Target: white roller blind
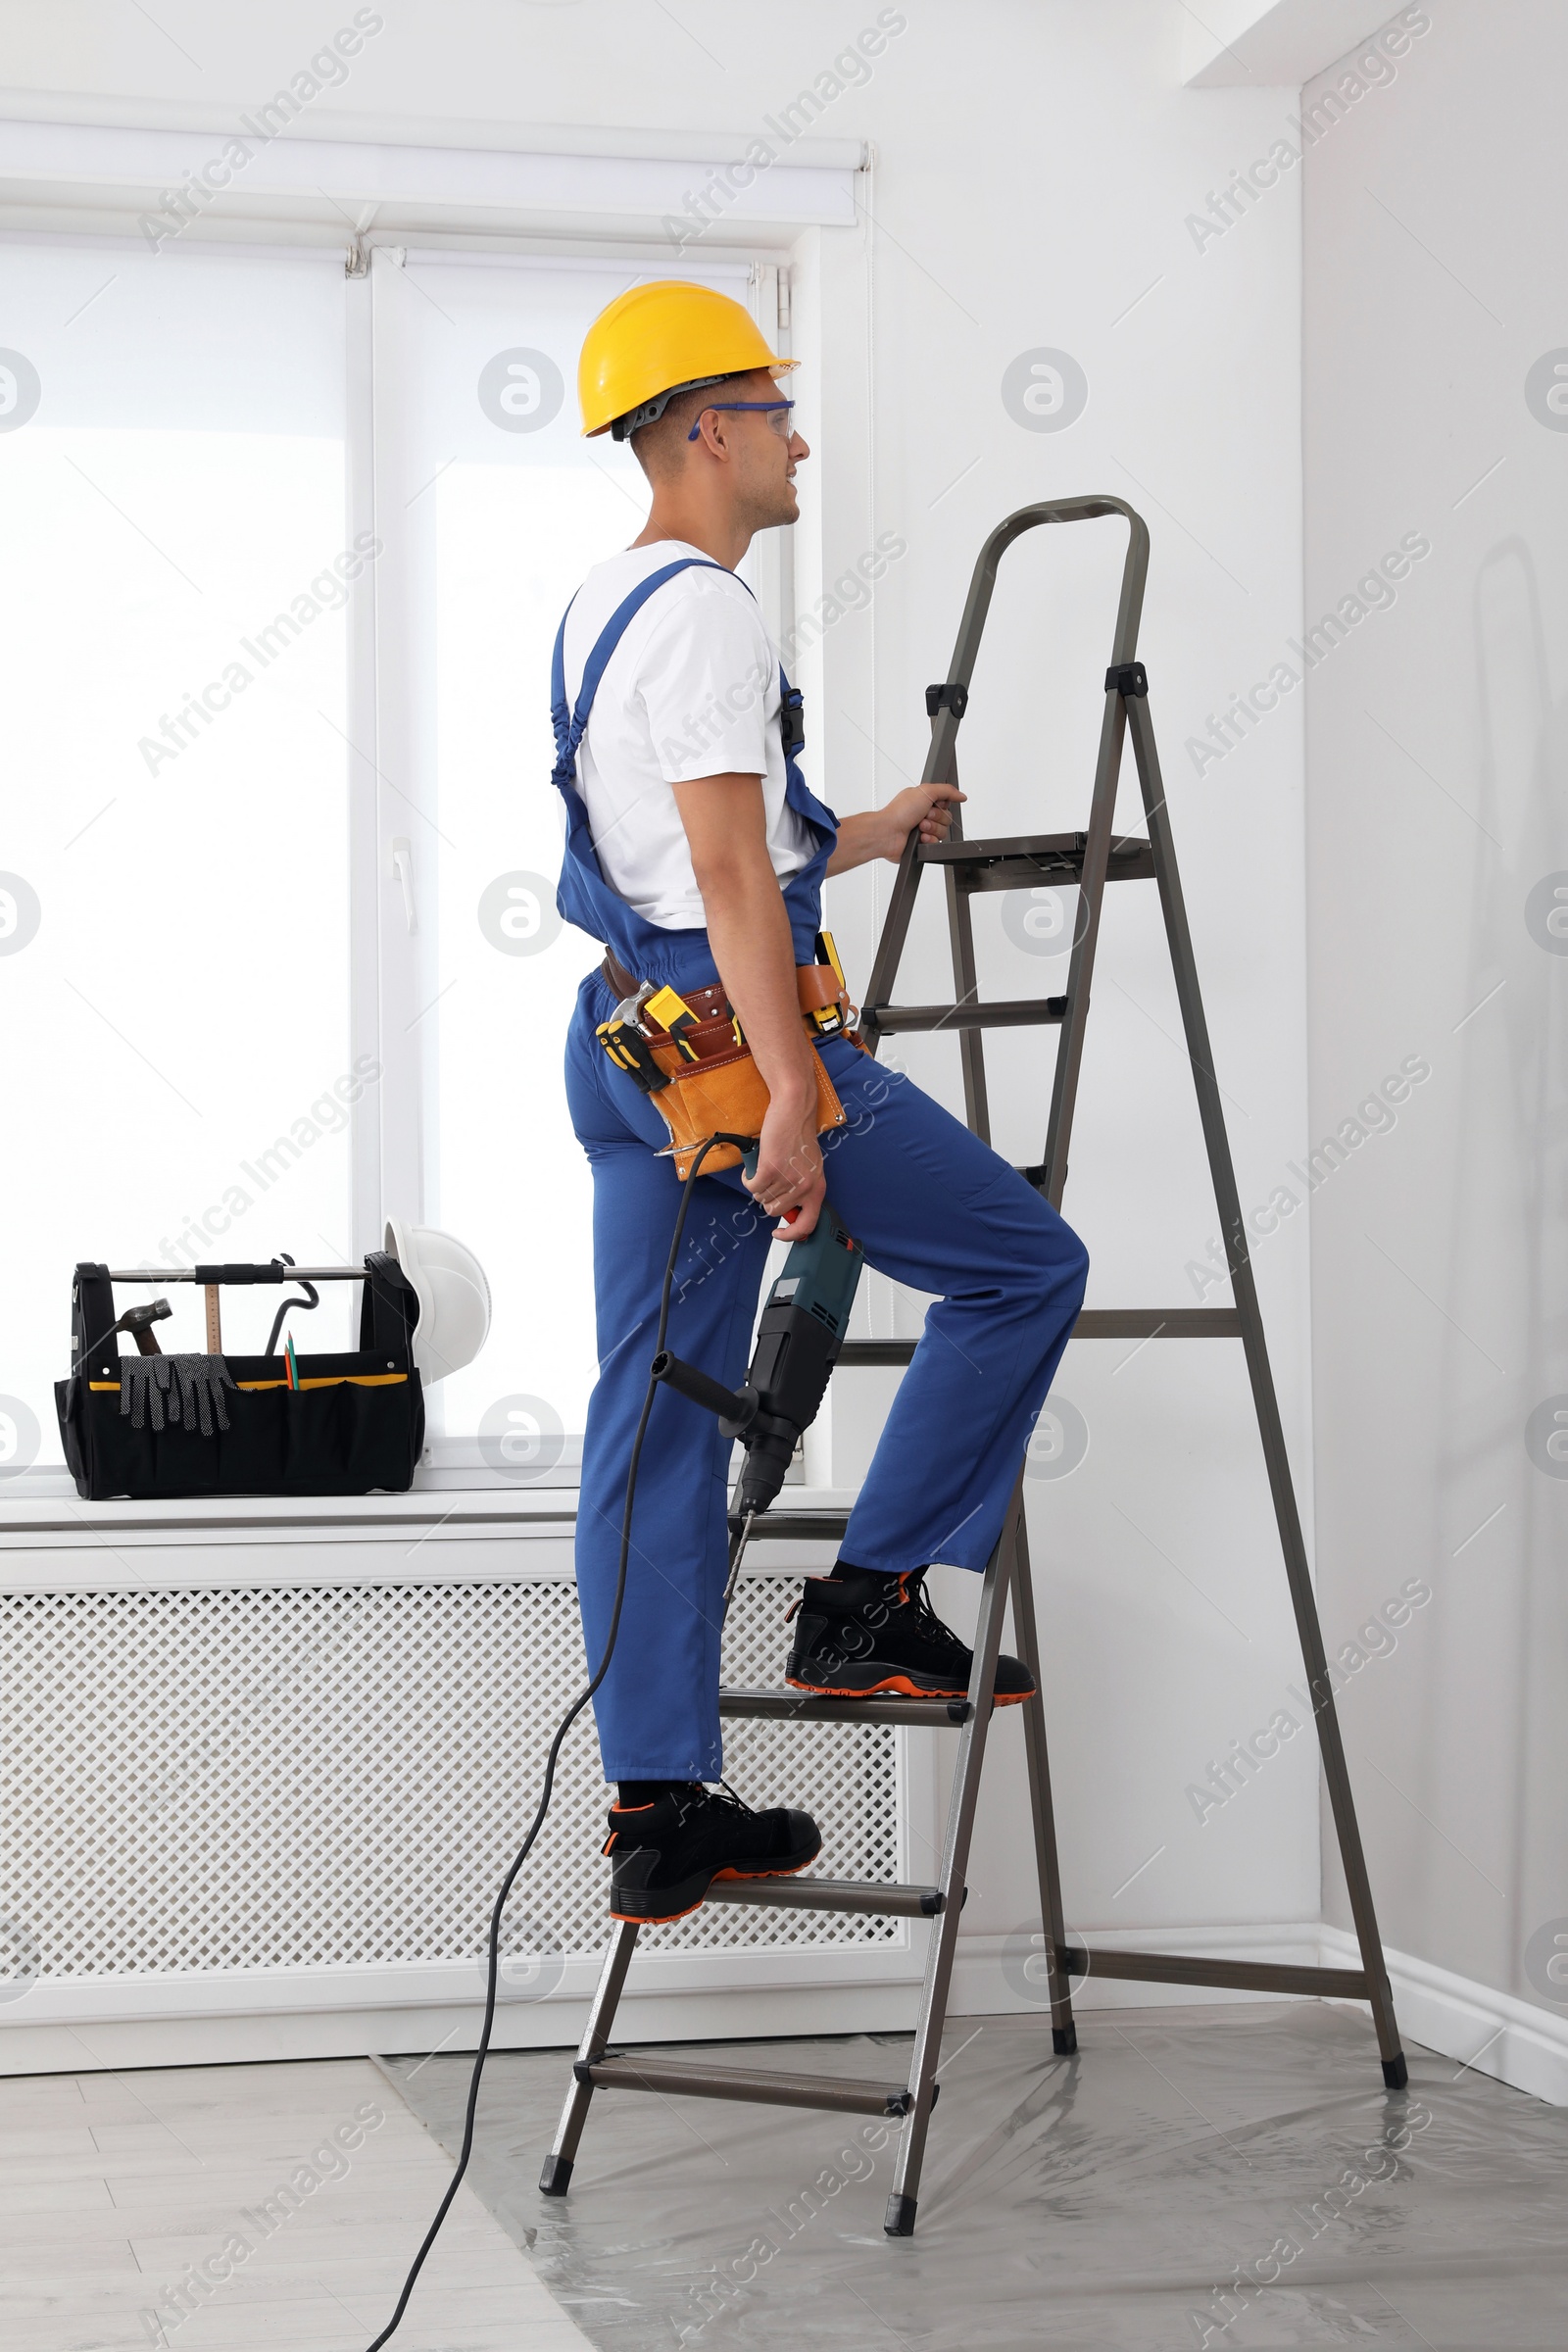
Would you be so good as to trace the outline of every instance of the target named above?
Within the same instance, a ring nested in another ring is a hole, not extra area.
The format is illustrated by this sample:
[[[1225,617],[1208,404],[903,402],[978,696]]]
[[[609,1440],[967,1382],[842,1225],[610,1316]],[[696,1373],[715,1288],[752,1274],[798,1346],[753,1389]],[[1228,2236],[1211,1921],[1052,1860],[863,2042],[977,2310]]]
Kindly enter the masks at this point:
[[[636,273],[622,265],[469,262],[410,254],[405,267],[378,253],[373,277],[377,530],[387,544],[377,573],[384,827],[409,841],[417,927],[385,879],[386,1032],[398,1102],[418,1104],[418,1179],[426,1217],[468,1241],[490,1272],[496,1318],[484,1354],[434,1392],[447,1433],[521,1432],[518,1468],[544,1467],[582,1421],[596,1367],[589,1175],[565,1109],[562,1051],[578,985],[599,955],[553,910],[564,834],[560,798],[551,783],[550,657],[560,617],[588,568],[637,537],[649,508],[645,477],[624,446],[579,437],[574,386],[575,359],[590,319]],[[711,276],[745,300],[749,273],[737,267]],[[407,1168],[394,1143],[387,1163]]]
[[[349,1056],[344,728],[346,545],[341,264],[75,244],[0,246],[0,642],[4,821],[0,847],[0,994],[8,1143],[0,1166],[6,1275],[0,1351],[0,1471],[27,1446],[26,1414],[42,1425],[42,1458],[59,1460],[50,1383],[66,1372],[71,1267],[82,1257],[122,1264],[349,1251],[347,1098],[360,1085]],[[234,1293],[224,1336],[237,1349],[265,1343],[262,1294]],[[201,1347],[198,1294],[186,1289],[167,1345]],[[316,1318],[312,1344],[337,1345],[347,1301],[339,1297]]]

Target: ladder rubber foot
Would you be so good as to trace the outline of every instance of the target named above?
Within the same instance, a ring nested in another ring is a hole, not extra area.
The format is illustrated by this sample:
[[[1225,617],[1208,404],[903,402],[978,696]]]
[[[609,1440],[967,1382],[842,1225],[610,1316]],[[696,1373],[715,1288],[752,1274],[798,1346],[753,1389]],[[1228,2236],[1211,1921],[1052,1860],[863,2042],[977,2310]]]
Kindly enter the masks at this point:
[[[1053,2027],[1052,2034],[1054,2053],[1057,2055],[1068,2055],[1076,2052],[1078,2045],[1075,2022],[1070,2022],[1067,2026],[1060,2028]]]
[[[1382,2060],[1382,2070],[1386,2086],[1390,2089],[1401,2089],[1407,2086],[1408,2081],[1407,2062],[1401,2050],[1395,2058]]]
[[[913,2234],[917,2200],[913,2197],[895,2192],[889,2196],[884,2224],[884,2232],[891,2236],[909,2236]]]
[[[565,2196],[574,2167],[574,2159],[552,2153],[546,2157],[539,2180],[540,2191],[546,2195]]]

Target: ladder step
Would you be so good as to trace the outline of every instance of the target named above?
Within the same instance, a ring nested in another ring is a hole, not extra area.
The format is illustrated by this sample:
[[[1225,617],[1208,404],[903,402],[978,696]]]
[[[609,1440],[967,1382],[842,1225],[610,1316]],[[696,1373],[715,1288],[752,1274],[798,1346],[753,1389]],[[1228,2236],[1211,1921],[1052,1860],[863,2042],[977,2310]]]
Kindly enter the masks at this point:
[[[997,1002],[989,1004],[954,1005],[866,1005],[864,1014],[881,1033],[959,1031],[1060,1023],[1066,1016],[1068,999],[1063,996]]]
[[[936,1886],[801,1877],[789,1878],[741,1878],[714,1880],[707,1899],[751,1905],[928,1918],[937,1916],[945,1906],[942,1890]]]
[[[1161,1337],[1177,1339],[1242,1337],[1240,1310],[1229,1308],[1083,1309],[1071,1335],[1076,1339],[1128,1339]],[[857,1366],[906,1366],[912,1358],[917,1344],[914,1340],[850,1341],[843,1344],[836,1363]],[[1028,1178],[1043,1176],[1044,1170],[1019,1170]],[[756,1533],[761,1533],[766,1523],[760,1520]]]
[[[1012,890],[1052,883],[1072,883],[1081,880],[1087,840],[1085,833],[1061,834],[956,841],[921,848],[920,863],[957,868],[960,886],[967,891]],[[1154,870],[1148,839],[1133,836],[1113,838],[1107,858],[1106,881],[1153,878]]]
[[[615,2055],[594,2062],[578,2060],[572,2069],[578,2082],[595,2089],[621,2088],[891,2117],[906,2116],[912,2104],[911,2092],[904,2085],[887,2086],[859,2080],[789,2075],[764,2070],[689,2065],[676,2061]]]
[[[1073,1338],[1126,1339],[1131,1338],[1221,1338],[1242,1336],[1242,1322],[1239,1310],[1232,1308],[1083,1310],[1074,1328]]]
[[[1370,1991],[1365,1970],[1242,1961],[1063,1946],[1061,1957],[1068,1975],[1098,1977],[1367,2000]]]
[[[858,1723],[955,1727],[969,1720],[968,1698],[927,1698],[886,1695],[858,1699],[824,1697],[791,1690],[720,1688],[719,1716],[728,1720],[753,1719],[797,1722]]]
[[[753,1544],[772,1540],[836,1542],[843,1534],[851,1515],[848,1507],[813,1511],[772,1510],[756,1518],[749,1541]],[[740,1522],[731,1520],[733,1530]]]

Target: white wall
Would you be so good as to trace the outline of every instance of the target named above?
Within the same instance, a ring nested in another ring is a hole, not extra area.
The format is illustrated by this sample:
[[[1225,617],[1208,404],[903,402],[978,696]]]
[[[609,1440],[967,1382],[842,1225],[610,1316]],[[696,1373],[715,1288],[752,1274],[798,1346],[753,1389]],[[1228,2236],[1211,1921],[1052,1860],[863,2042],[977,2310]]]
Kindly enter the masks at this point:
[[[1563,1319],[1566,964],[1531,895],[1568,863],[1563,798],[1568,417],[1526,402],[1532,367],[1567,343],[1560,232],[1566,193],[1559,106],[1568,67],[1568,18],[1547,0],[1437,0],[1394,85],[1367,93],[1307,156],[1305,234],[1306,612],[1322,614],[1406,531],[1427,534],[1432,552],[1310,676],[1307,701],[1311,1138],[1325,1138],[1406,1054],[1431,1062],[1392,1131],[1368,1139],[1321,1189],[1312,1206],[1319,1577],[1331,1647],[1411,1577],[1432,1589],[1394,1653],[1354,1673],[1343,1712],[1387,1941],[1562,2019],[1541,1946],[1568,1929],[1568,1704],[1563,1566],[1568,1488],[1530,1457],[1530,1417],[1568,1388],[1568,1332]]]
[[[1144,511],[1154,540],[1143,648],[1245,1202],[1262,1201],[1299,1137],[1303,1061],[1299,704],[1288,699],[1250,744],[1198,772],[1184,746],[1232,691],[1266,673],[1298,615],[1298,215],[1293,179],[1276,188],[1242,239],[1198,246],[1185,220],[1234,162],[1268,144],[1281,97],[1175,90],[1163,11],[983,8],[966,18],[978,54],[1007,62],[956,113],[944,54],[920,9],[856,120],[876,139],[870,252],[820,232],[827,339],[870,290],[875,503],[861,505],[862,452],[830,433],[820,459],[829,578],[888,527],[910,547],[879,588],[872,613],[839,623],[824,645],[827,782],[841,808],[918,775],[927,734],[921,689],[944,670],[979,542],[1003,514],[1042,497],[1107,488]],[[1186,1791],[1232,1740],[1265,1723],[1298,1667],[1240,1352],[1228,1346],[1095,1343],[1070,1348],[1058,1386],[1090,1423],[1089,1457],[1068,1480],[1031,1482],[1030,1500],[1070,1920],[1078,1928],[1315,1918],[1314,1764],[1305,1744],[1286,1750],[1242,1800],[1200,1822]],[[1196,1303],[1186,1268],[1217,1234],[1152,891],[1114,897],[1107,912],[1066,1207],[1091,1247],[1093,1304]],[[971,833],[1067,828],[1085,822],[1123,532],[1102,523],[1033,536],[1007,556],[959,750]],[[1002,1725],[982,1817],[965,1936],[1000,1937],[1029,1917],[1021,1760],[1014,1726]],[[1257,1266],[1298,1466],[1308,1462],[1304,1218],[1262,1250]],[[1040,1157],[1052,1046],[1013,1035],[989,1047],[998,1145],[1018,1161]],[[1021,429],[998,390],[1013,356],[1040,346],[1066,349],[1090,379],[1086,412],[1059,435]],[[1009,946],[994,899],[977,907],[983,994],[1059,989],[1066,970]],[[833,913],[856,969],[865,972],[887,877],[840,885]],[[891,1377],[841,1375],[835,1422],[840,1476],[863,1465],[857,1400],[891,1395]],[[936,892],[911,938],[908,995],[951,994]],[[957,1109],[957,1050],[948,1041],[906,1040],[907,1066]],[[1138,816],[1129,756],[1122,819]]]
[[[1278,90],[1181,90],[1176,0],[983,0],[962,10],[912,0],[868,81],[835,99],[813,130],[876,143],[858,228],[815,230],[796,254],[814,457],[800,573],[810,595],[890,530],[907,543],[866,609],[834,623],[808,671],[813,756],[831,801],[852,808],[918,774],[926,736],[922,687],[943,673],[976,548],[1014,506],[1049,496],[1108,489],[1145,513],[1154,540],[1143,652],[1245,1205],[1265,1200],[1301,1143],[1305,1070],[1301,698],[1294,694],[1224,759],[1187,748],[1238,690],[1266,675],[1300,623],[1299,175],[1292,170],[1225,235],[1192,225],[1233,166],[1268,149],[1286,107]],[[1200,1823],[1187,1792],[1232,1740],[1266,1723],[1299,1667],[1238,1348],[1162,1343],[1072,1348],[1060,1383],[1091,1428],[1089,1457],[1067,1481],[1031,1483],[1030,1499],[1071,1925],[1166,1927],[1315,1919],[1319,1891],[1314,1758],[1298,1740],[1244,1793]],[[877,9],[801,0],[789,9],[657,13],[638,0],[561,6],[383,0],[387,24],[331,101],[339,122],[416,118],[431,138],[486,122],[745,132],[813,80]],[[1195,1304],[1189,1267],[1218,1236],[1151,886],[1109,906],[1066,1206],[1093,1251],[1092,1304]],[[1122,534],[1103,524],[1031,539],[1008,557],[961,744],[971,832],[1065,828],[1085,821]],[[82,92],[78,113],[165,120],[270,92],[322,38],[316,8],[216,11],[168,0],[159,14],[192,65],[146,20],[102,0],[66,0],[48,15],[6,6],[10,75],[35,92]],[[1030,1916],[1018,1741],[1001,1726],[965,1924],[977,1955]],[[1260,1248],[1258,1274],[1304,1510],[1310,1446],[1304,1217]],[[1066,350],[1088,376],[1087,409],[1065,431],[1028,430],[1003,404],[1004,371],[1038,348]],[[994,1048],[999,1145],[1017,1159],[1040,1156],[1051,1046],[1014,1037]],[[981,907],[982,986],[1001,995],[1058,989],[1065,970],[1007,944],[996,901]],[[886,881],[859,875],[835,888],[832,915],[854,973],[864,978]],[[839,1476],[864,1461],[867,1406],[891,1382],[859,1372],[833,1427]],[[947,961],[932,898],[912,937],[908,979],[921,997],[940,993]],[[955,1048],[913,1040],[908,1066],[956,1104]],[[1420,1043],[1394,1021],[1371,1058]],[[1130,759],[1123,821],[1137,818]]]

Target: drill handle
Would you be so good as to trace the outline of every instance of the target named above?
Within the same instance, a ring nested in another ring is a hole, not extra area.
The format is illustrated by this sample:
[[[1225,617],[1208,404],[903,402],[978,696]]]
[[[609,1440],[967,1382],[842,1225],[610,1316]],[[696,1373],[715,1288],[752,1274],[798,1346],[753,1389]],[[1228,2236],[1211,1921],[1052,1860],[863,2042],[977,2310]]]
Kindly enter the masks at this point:
[[[732,1390],[666,1349],[657,1354],[650,1368],[654,1379],[715,1414],[722,1422],[734,1425],[729,1434],[740,1436],[756,1417],[760,1401],[754,1390]]]

